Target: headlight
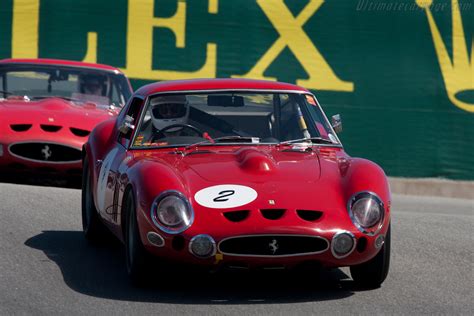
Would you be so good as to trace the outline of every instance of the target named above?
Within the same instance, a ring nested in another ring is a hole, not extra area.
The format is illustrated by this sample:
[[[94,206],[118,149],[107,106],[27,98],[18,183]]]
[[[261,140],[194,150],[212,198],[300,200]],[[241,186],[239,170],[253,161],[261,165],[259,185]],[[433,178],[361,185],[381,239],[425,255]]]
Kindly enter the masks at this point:
[[[351,218],[354,224],[360,231],[369,235],[374,235],[379,231],[383,223],[384,211],[384,205],[380,198],[376,194],[365,191],[356,194],[348,201],[348,210]]]
[[[151,217],[155,225],[163,231],[172,234],[177,234],[182,232],[191,226],[194,218],[194,214],[191,206],[189,202],[183,194],[177,191],[169,190],[170,191],[165,191],[156,198],[151,207]]]

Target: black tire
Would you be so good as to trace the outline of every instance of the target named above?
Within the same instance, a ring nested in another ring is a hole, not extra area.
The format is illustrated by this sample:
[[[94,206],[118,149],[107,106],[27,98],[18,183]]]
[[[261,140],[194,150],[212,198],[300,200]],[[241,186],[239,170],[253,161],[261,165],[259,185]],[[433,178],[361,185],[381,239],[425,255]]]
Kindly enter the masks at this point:
[[[82,211],[82,220],[83,232],[86,239],[91,243],[95,244],[103,240],[106,235],[107,237],[107,229],[100,219],[99,215],[95,206],[92,191],[90,170],[89,169],[89,165],[87,157],[85,157],[83,165],[82,190],[82,201],[81,205]]]
[[[385,239],[384,244],[377,255],[372,259],[367,262],[355,266],[351,266],[350,269],[351,275],[356,284],[363,288],[371,289],[380,287],[388,275],[390,263],[391,234],[391,227],[389,226]]]
[[[148,274],[151,257],[144,247],[141,241],[137,220],[135,199],[131,190],[129,190],[126,196],[123,210],[125,213],[125,230],[124,228],[125,235],[124,237],[125,245],[126,269],[131,281],[134,285],[141,286],[146,285],[146,280],[150,278],[150,274]]]

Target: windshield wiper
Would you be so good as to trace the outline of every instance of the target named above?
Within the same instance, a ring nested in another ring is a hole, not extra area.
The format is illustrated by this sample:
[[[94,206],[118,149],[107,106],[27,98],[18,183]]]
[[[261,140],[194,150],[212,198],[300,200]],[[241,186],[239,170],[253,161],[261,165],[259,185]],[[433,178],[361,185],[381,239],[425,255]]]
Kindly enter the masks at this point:
[[[284,141],[279,143],[279,145],[283,145],[290,144],[306,142],[316,143],[331,144],[336,144],[330,140],[319,137],[307,137],[309,138],[304,138],[292,140]]]
[[[51,95],[53,96],[34,96],[30,98],[33,99],[39,99],[54,98],[58,98],[63,99],[68,101],[83,102],[83,103],[85,102],[74,98],[63,96]]]
[[[14,93],[11,92],[0,90],[0,94],[6,94],[11,95]]]
[[[254,143],[258,143],[260,142],[260,138],[256,137],[250,137],[244,136],[235,135],[231,136],[224,136],[213,139],[206,139],[206,140],[191,144],[185,147],[184,150],[187,150],[196,146],[198,146],[204,144],[211,144],[225,142],[229,142],[244,143],[249,142]]]

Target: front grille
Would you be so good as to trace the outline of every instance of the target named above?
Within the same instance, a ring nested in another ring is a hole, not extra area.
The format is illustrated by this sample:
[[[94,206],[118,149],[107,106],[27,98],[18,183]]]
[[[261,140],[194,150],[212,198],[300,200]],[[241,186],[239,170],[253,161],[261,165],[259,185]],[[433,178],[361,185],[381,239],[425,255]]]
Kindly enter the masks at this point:
[[[68,146],[51,143],[17,143],[19,144],[14,144],[9,147],[9,150],[12,155],[28,160],[43,162],[55,163],[66,162],[73,162],[81,160],[81,151],[77,149]]]
[[[242,256],[276,257],[283,256],[292,256],[321,253],[325,251],[329,248],[329,244],[327,240],[321,237],[315,236],[285,235],[254,235],[252,236],[243,236],[233,237],[222,240],[219,244],[219,251],[224,254]]]

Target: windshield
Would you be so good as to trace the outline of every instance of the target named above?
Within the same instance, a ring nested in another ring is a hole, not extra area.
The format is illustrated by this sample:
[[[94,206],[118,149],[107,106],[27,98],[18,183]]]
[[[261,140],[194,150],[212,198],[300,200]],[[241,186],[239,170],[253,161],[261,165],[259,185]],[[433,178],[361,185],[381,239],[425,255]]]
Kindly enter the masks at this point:
[[[237,92],[221,92],[217,93],[158,95],[149,98],[137,130],[132,147],[139,148],[145,148],[165,146],[188,146],[194,144],[238,143],[243,144],[278,143],[296,140],[300,142],[312,142],[324,144],[339,144],[338,140],[313,96],[309,94],[252,92],[247,93]]]
[[[0,67],[0,95],[4,98],[12,98],[12,96],[27,96],[30,100],[52,97],[58,97],[80,102],[92,102],[98,105],[122,107],[126,103],[132,92],[124,75],[106,71],[95,70],[80,68],[56,66],[32,65],[8,65]]]

